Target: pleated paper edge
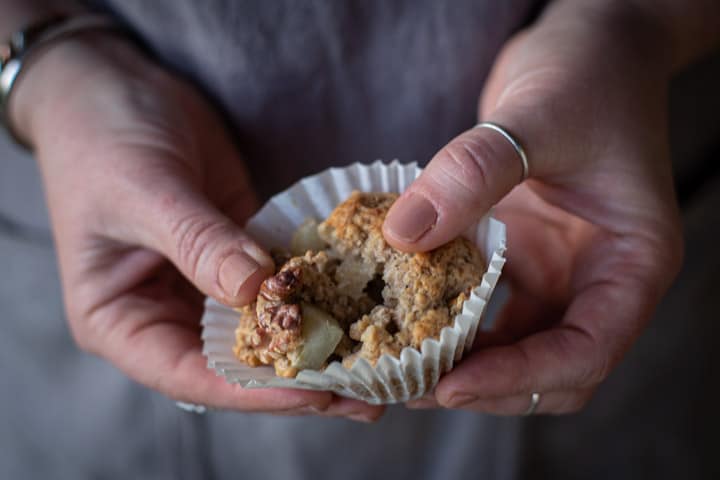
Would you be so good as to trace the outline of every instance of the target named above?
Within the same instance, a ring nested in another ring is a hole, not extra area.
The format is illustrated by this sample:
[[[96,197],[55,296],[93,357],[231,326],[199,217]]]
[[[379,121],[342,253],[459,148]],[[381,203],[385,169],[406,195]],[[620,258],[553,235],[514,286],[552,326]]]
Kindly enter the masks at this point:
[[[474,288],[461,313],[454,318],[453,325],[442,328],[439,340],[430,338],[423,341],[420,352],[410,347],[403,348],[399,360],[387,354],[380,357],[374,369],[365,359],[360,359],[348,370],[335,361],[323,371],[301,371],[295,379],[276,377],[271,366],[253,368],[241,363],[233,354],[238,317],[237,311],[208,298],[202,320],[203,353],[208,360],[208,367],[231,383],[238,383],[247,388],[266,388],[271,387],[325,390],[373,404],[399,403],[421,397],[433,389],[442,375],[451,369],[454,365],[472,345],[486,306],[496,286],[504,266],[506,245],[504,224],[487,215],[466,232],[466,236],[475,242],[489,261],[480,284]],[[379,160],[371,164],[354,164],[347,167],[329,169],[301,180],[285,191],[273,197],[246,225],[246,230],[264,247],[287,247],[290,237],[300,223],[311,215],[320,220],[327,217],[337,204],[346,199],[352,190],[402,192],[422,171],[416,164],[402,164],[396,160],[387,165]]]

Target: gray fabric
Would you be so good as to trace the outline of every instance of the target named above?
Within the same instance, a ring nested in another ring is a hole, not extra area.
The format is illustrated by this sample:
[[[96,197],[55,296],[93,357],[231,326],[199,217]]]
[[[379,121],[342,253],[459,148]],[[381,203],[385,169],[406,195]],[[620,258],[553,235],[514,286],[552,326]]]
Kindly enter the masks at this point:
[[[372,478],[431,479],[466,478],[514,478],[518,458],[515,449],[519,427],[518,419],[502,419],[455,412],[413,412],[400,407],[392,407],[377,425],[367,425],[339,419],[287,419],[257,416],[253,417],[229,414],[213,415],[208,420],[210,436],[214,439],[211,458],[217,478],[232,478],[238,474],[238,470],[246,472],[248,478],[336,479],[362,480]]]
[[[134,384],[105,362],[75,350],[65,324],[54,254],[46,236],[47,223],[38,176],[30,158],[0,142],[0,213],[31,228],[0,230],[0,478],[135,478],[139,479],[262,478],[428,478],[565,479],[718,478],[720,463],[713,449],[719,418],[713,411],[717,394],[717,313],[720,309],[720,286],[712,274],[720,270],[718,207],[720,203],[720,178],[709,175],[683,206],[688,246],[685,268],[643,337],[584,413],[566,418],[506,419],[451,411],[413,412],[394,406],[378,424],[369,426],[342,420],[217,413],[200,417],[177,410],[170,400]],[[358,3],[282,2],[298,13],[282,15],[277,1],[250,6],[248,2],[212,2],[149,2],[118,0],[115,7],[142,32],[158,54],[205,86],[230,112],[241,147],[252,163],[266,195],[319,166],[394,157],[423,160],[450,137],[472,123],[477,93],[497,45],[526,15],[522,2],[504,2],[495,16],[485,12],[487,2],[459,3],[412,2],[372,3],[379,15],[370,19]],[[679,81],[673,99],[674,159],[679,178],[690,181],[712,145],[720,143],[715,117],[720,97],[711,87],[720,83],[720,57],[712,65]],[[418,45],[428,45],[433,54],[423,60]],[[275,28],[282,30],[287,40],[273,42]],[[411,27],[435,24],[430,34]],[[262,51],[242,51],[262,40]],[[352,76],[341,68],[346,61],[354,68]],[[369,83],[365,67],[378,76]],[[460,56],[481,44],[475,55]],[[265,174],[285,170],[283,178]],[[462,7],[478,13],[461,14]]]
[[[535,0],[518,0],[498,2],[469,0],[317,1],[176,1],[104,0],[107,5],[135,29],[158,57],[205,88],[227,111],[258,188],[264,196],[272,195],[298,178],[327,167],[381,159],[426,162],[446,141],[474,124],[478,94],[493,57],[506,38],[527,20]]]

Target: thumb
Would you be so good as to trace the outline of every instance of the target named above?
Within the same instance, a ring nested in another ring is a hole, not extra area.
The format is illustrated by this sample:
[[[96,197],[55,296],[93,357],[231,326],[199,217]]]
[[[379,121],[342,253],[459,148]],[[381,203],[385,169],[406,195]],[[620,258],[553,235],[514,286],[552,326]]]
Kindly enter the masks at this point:
[[[167,257],[192,283],[204,293],[230,306],[240,306],[251,302],[256,295],[262,281],[273,272],[274,266],[272,258],[232,220],[211,204],[202,192],[184,187],[181,183],[166,187],[162,193],[154,192],[154,203],[157,207],[146,210],[142,224],[146,230],[143,243]]]
[[[436,154],[422,173],[394,204],[390,210],[383,226],[384,236],[391,245],[404,251],[427,251],[446,243],[461,234],[466,228],[489,210],[491,206],[500,201],[523,177],[523,166],[520,156],[508,139],[499,132],[488,128],[473,128],[455,138]],[[512,137],[522,143],[522,138]]]

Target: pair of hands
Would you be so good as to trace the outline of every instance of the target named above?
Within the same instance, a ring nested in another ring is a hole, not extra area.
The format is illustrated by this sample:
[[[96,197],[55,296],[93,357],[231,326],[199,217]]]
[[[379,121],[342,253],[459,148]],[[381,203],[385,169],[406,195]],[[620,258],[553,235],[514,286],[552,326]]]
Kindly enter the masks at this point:
[[[504,125],[520,139],[529,155],[531,179],[520,185],[521,165],[516,153],[500,135],[487,129],[468,130],[444,147],[392,209],[384,226],[387,242],[406,251],[425,251],[448,241],[497,203],[495,214],[507,224],[509,244],[506,274],[512,284],[512,294],[493,331],[479,336],[477,349],[441,380],[434,394],[408,405],[417,408],[438,406],[501,414],[519,414],[527,408],[531,392],[543,392],[539,413],[567,413],[581,408],[640,333],[680,266],[681,238],[668,155],[665,102],[669,71],[662,58],[650,54],[644,37],[589,18],[565,18],[551,9],[538,25],[515,36],[501,52],[481,97],[478,117]],[[80,347],[108,359],[130,377],[175,399],[219,408],[285,414],[318,414],[370,421],[382,415],[382,408],[320,392],[275,389],[246,390],[230,385],[207,369],[202,356],[198,322],[204,293],[234,307],[249,302],[273,267],[269,256],[239,228],[258,206],[238,153],[217,114],[193,88],[153,64],[118,37],[88,34],[52,47],[19,83],[10,110],[18,131],[32,143],[42,171],[54,231],[70,327]]]

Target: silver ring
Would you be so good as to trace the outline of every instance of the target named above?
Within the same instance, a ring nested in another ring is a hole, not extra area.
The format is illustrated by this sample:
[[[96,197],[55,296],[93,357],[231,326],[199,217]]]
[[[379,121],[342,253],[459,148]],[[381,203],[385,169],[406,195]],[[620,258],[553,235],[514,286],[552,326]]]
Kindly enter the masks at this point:
[[[199,414],[203,414],[207,412],[208,408],[203,405],[186,402],[177,401],[176,406],[182,410],[193,413]]]
[[[529,165],[527,156],[522,146],[506,129],[492,122],[481,122],[474,127],[477,128],[488,128],[502,135],[512,146],[519,156],[522,164],[522,176],[520,182],[521,182],[527,179],[529,175]]]
[[[530,404],[527,409],[522,415],[525,416],[529,416],[534,414],[540,402],[541,394],[537,392],[532,392],[530,400]]]

